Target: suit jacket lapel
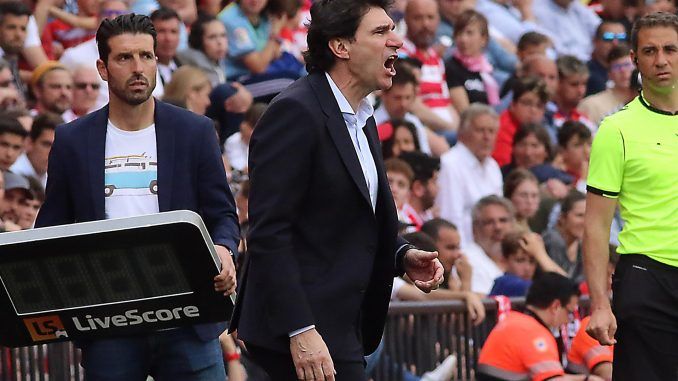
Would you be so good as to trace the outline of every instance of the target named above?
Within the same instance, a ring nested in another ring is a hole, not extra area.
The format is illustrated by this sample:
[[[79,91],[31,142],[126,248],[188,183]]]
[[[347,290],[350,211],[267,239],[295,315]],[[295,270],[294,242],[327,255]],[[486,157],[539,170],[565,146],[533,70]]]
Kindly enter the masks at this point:
[[[155,122],[157,151],[158,169],[158,197],[159,209],[161,212],[170,210],[171,204],[173,174],[174,170],[174,140],[175,138],[173,121],[169,120],[167,116],[173,114],[167,110],[168,106],[156,100],[155,107],[155,114],[154,118]]]
[[[308,79],[318,98],[324,113],[328,116],[327,127],[334,143],[337,148],[341,158],[351,177],[365,200],[371,208],[371,203],[367,186],[362,169],[347,127],[331,89],[323,73],[309,75]]]
[[[104,183],[105,165],[104,161],[105,155],[105,150],[106,134],[108,122],[108,105],[96,113],[95,123],[89,128],[88,141],[88,159],[90,194],[94,214],[92,219],[100,220],[105,218],[105,192]]]

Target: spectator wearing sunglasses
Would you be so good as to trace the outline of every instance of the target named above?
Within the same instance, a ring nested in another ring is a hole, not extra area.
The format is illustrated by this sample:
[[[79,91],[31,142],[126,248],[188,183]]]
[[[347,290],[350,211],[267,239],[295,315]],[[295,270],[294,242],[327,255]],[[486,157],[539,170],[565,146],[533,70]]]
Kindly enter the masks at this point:
[[[620,43],[626,42],[627,36],[624,25],[618,22],[604,21],[598,26],[593,42],[593,50],[590,61],[587,64],[590,74],[587,84],[586,96],[601,92],[607,89],[609,63],[608,65],[608,56],[612,48]]]
[[[77,118],[87,114],[95,109],[95,104],[100,92],[99,76],[96,70],[90,66],[85,64],[78,66],[72,71],[73,79],[73,97],[71,109],[71,113]]]

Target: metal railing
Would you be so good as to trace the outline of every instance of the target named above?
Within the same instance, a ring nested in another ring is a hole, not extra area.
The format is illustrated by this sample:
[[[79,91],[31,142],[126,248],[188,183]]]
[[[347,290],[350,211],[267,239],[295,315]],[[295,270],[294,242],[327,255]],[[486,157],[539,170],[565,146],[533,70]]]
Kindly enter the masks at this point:
[[[384,336],[383,344],[374,376],[374,381],[402,381],[404,371],[417,375],[433,369],[452,353],[457,357],[456,380],[472,380],[480,349],[489,333],[496,323],[497,305],[493,299],[485,299],[486,319],[479,326],[473,326],[467,312],[465,303],[456,300],[423,302],[393,302],[390,306]],[[20,348],[0,348],[0,381],[79,381],[83,379],[83,370],[80,366],[80,351],[69,342],[42,345]],[[524,307],[524,298],[511,298],[512,309],[521,311]],[[588,299],[581,299],[580,307],[584,312],[588,306]]]

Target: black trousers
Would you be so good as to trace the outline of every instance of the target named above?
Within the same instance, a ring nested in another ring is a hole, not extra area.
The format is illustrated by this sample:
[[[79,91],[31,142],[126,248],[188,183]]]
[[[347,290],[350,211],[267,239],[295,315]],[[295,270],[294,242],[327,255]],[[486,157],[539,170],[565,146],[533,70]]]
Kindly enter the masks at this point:
[[[613,310],[617,319],[618,329],[616,333],[617,343],[614,350],[613,381],[639,380],[648,381],[669,381],[678,380],[678,268],[655,261],[644,255],[630,255],[626,254],[621,256],[613,278]]]
[[[254,362],[265,370],[273,381],[294,381],[298,380],[292,359],[289,353],[285,354],[273,351],[246,343],[247,351]],[[335,377],[336,381],[367,381],[363,361],[348,362],[335,360],[334,365],[337,373]]]

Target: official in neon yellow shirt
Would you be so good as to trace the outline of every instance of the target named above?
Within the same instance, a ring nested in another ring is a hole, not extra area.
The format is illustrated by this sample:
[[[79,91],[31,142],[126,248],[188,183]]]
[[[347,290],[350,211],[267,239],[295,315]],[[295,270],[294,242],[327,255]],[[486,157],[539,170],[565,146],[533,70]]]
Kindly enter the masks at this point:
[[[590,290],[592,313],[587,332],[605,346],[615,343],[613,371],[614,380],[675,380],[678,376],[678,16],[666,13],[655,13],[643,17],[635,23],[632,34],[632,57],[642,77],[642,93],[622,109],[603,121],[593,142],[587,185],[586,227],[584,239],[584,265]],[[625,226],[619,236],[621,258],[615,272],[613,283],[613,306],[610,305],[607,282],[608,245],[610,225],[618,201]]]

